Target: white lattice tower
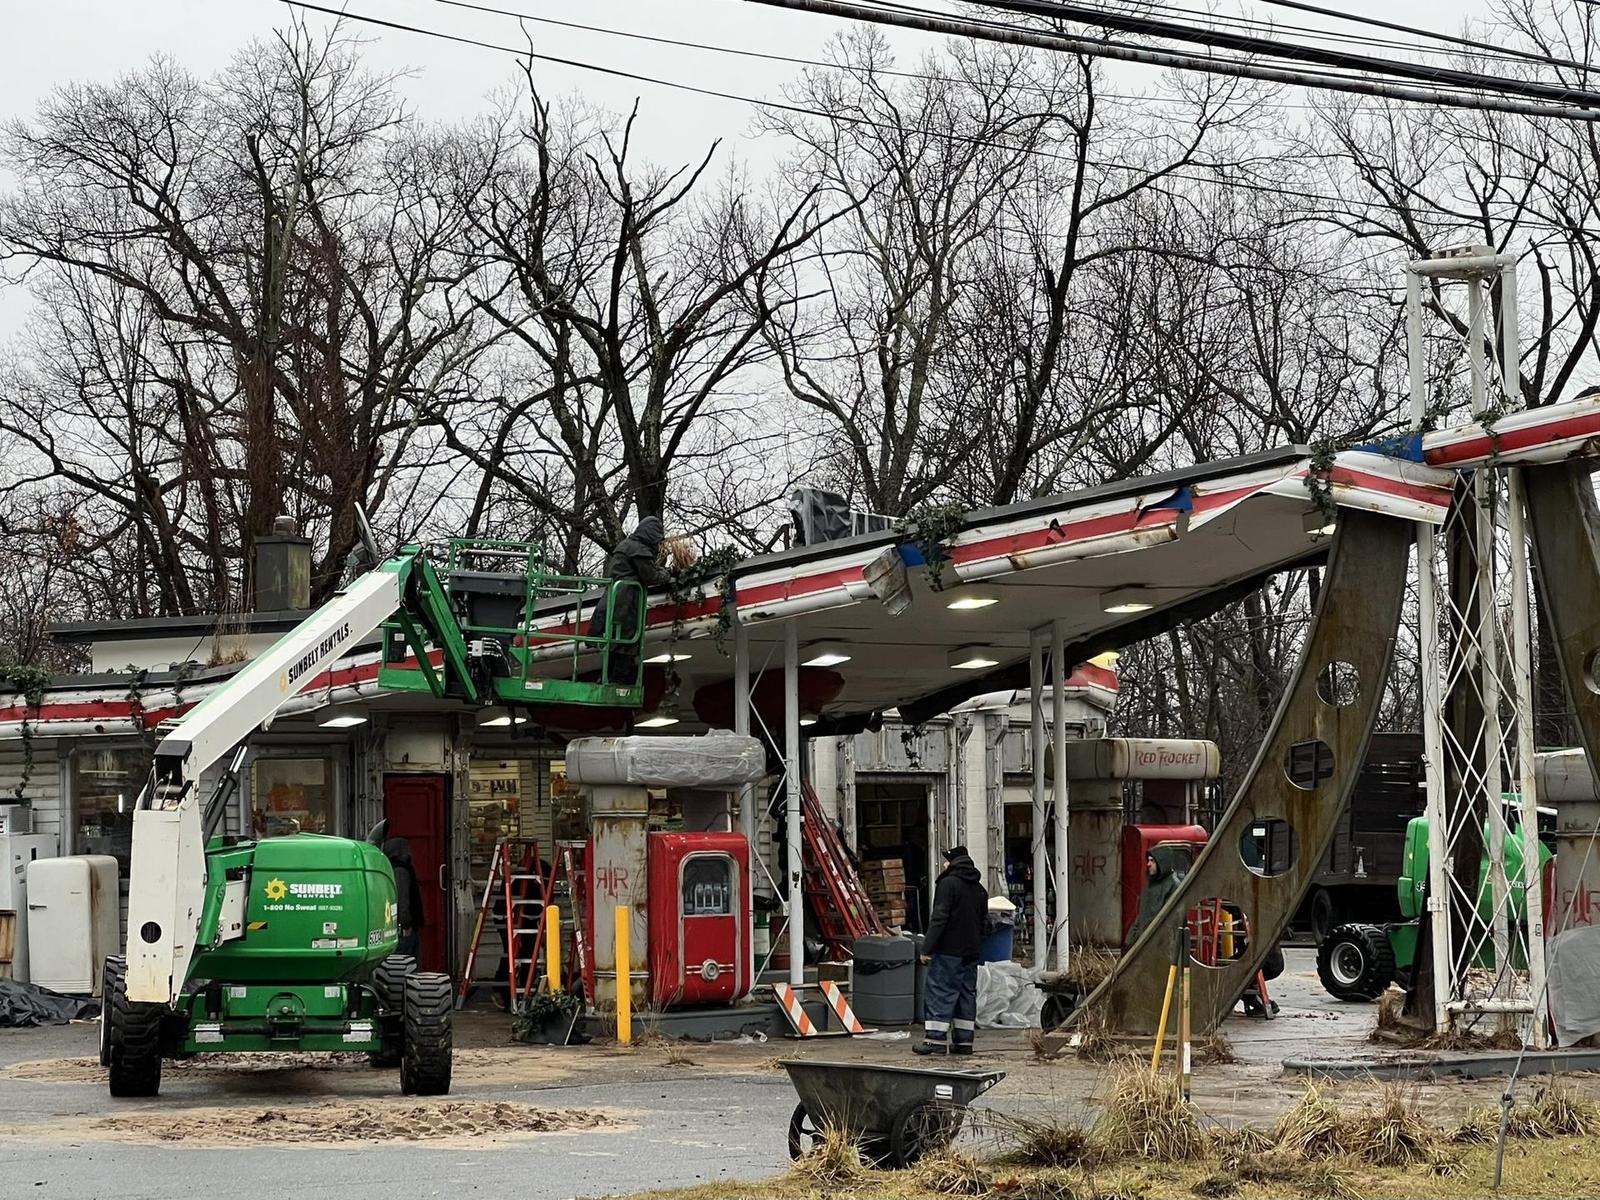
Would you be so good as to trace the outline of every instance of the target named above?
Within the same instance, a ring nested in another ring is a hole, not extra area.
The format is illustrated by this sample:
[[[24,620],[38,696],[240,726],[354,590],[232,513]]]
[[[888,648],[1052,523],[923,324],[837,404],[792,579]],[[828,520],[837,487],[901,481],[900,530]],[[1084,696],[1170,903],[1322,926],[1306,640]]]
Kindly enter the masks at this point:
[[[1461,497],[1442,527],[1418,526],[1419,625],[1429,844],[1428,902],[1436,1030],[1469,1026],[1491,1013],[1502,1028],[1520,1027],[1535,1047],[1545,1045],[1544,1021],[1532,1019],[1544,995],[1544,932],[1533,752],[1533,686],[1527,546],[1520,470],[1488,466],[1465,474]],[[1452,400],[1492,432],[1495,419],[1520,406],[1515,259],[1473,247],[1458,255],[1411,264],[1406,275],[1413,421],[1419,427],[1448,415]],[[1465,291],[1466,317],[1448,326],[1459,343],[1445,360],[1466,361],[1466,389],[1437,384],[1431,389],[1440,399],[1431,407],[1422,334],[1422,291],[1428,285],[1457,284]],[[1448,548],[1476,569],[1451,582]],[[1499,329],[1488,329],[1491,286],[1499,281]],[[1472,717],[1457,723],[1448,717],[1453,697]],[[1516,853],[1517,831],[1526,829],[1530,855]],[[1461,870],[1478,858],[1481,835],[1483,869]]]

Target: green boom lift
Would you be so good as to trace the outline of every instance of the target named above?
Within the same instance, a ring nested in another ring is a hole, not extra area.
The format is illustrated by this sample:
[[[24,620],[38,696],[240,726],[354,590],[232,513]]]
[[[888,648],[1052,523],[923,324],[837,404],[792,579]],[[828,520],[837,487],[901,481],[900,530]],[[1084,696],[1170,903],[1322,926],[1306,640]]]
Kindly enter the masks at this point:
[[[1429,868],[1428,817],[1420,816],[1408,821],[1405,834],[1402,872],[1398,881],[1398,899],[1403,921],[1386,925],[1348,924],[1335,927],[1318,947],[1318,975],[1325,989],[1339,1000],[1375,1000],[1394,980],[1409,985],[1416,958],[1418,938],[1425,906]],[[1526,889],[1523,866],[1526,840],[1522,828],[1506,832],[1504,859],[1511,904],[1517,920],[1526,924]],[[1489,862],[1486,855],[1481,861],[1477,889],[1478,912],[1486,925],[1492,922],[1495,901],[1489,879]],[[1493,944],[1485,938],[1469,966],[1494,968]],[[1539,848],[1541,870],[1553,857],[1550,849],[1534,835]],[[1513,967],[1525,968],[1525,949],[1520,944],[1513,952]],[[1507,796],[1507,803],[1515,803],[1516,796]]]
[[[452,989],[447,975],[418,972],[413,959],[397,955],[396,890],[391,865],[373,842],[306,834],[250,840],[221,836],[223,814],[239,786],[249,736],[370,633],[383,632],[379,684],[474,705],[574,704],[634,708],[641,704],[644,596],[636,596],[634,628],[616,628],[619,597],[638,582],[559,575],[546,569],[537,546],[521,543],[457,539],[440,556],[414,544],[362,575],[183,716],[158,745],[151,777],[134,812],[126,953],[105,962],[100,1046],[112,1096],[139,1097],[158,1094],[163,1059],[217,1051],[367,1051],[377,1065],[398,1065],[406,1094],[444,1094],[450,1085]],[[627,678],[611,678],[608,651],[633,664]],[[222,771],[202,799],[201,777],[216,764]],[[581,672],[579,659],[599,652],[600,667]]]

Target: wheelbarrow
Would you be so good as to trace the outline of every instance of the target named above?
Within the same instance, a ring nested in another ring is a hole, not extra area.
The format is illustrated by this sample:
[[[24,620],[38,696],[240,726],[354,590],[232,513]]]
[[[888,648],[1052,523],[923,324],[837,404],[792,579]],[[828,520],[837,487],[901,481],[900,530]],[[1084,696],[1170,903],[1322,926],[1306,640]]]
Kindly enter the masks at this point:
[[[788,1145],[791,1158],[799,1159],[819,1143],[824,1129],[837,1128],[846,1132],[875,1163],[893,1167],[908,1167],[926,1155],[948,1146],[962,1127],[966,1106],[1006,1077],[1004,1071],[957,1071],[856,1062],[829,1062],[795,1059],[781,1062],[800,1099],[789,1124]]]

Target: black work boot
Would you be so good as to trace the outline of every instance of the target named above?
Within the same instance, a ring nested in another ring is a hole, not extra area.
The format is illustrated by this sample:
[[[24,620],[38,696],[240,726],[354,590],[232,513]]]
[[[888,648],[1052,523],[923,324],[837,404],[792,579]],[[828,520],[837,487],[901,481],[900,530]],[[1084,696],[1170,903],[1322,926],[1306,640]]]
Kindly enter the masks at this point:
[[[925,1040],[916,1044],[912,1048],[913,1053],[919,1056],[943,1055],[948,1053],[948,1045],[943,1042],[934,1042]]]
[[[975,1054],[975,1046],[971,1043],[954,1043],[951,1048],[952,1055],[969,1056]]]

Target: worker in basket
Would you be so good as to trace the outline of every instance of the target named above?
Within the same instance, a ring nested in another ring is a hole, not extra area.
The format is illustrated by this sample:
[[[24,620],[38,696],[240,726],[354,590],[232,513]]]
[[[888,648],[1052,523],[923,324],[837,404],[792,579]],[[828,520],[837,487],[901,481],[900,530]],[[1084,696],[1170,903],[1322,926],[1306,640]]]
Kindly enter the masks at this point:
[[[672,574],[659,562],[666,535],[662,520],[656,516],[647,516],[638,522],[632,533],[617,544],[608,557],[604,574],[607,579],[637,581],[646,592],[669,583]],[[641,594],[637,588],[625,587],[618,590],[610,607],[612,637],[626,639],[642,629],[643,613]],[[638,645],[624,643],[608,647],[605,682],[631,686],[638,678]],[[592,615],[587,634],[596,638],[606,636],[607,605],[603,600]]]

